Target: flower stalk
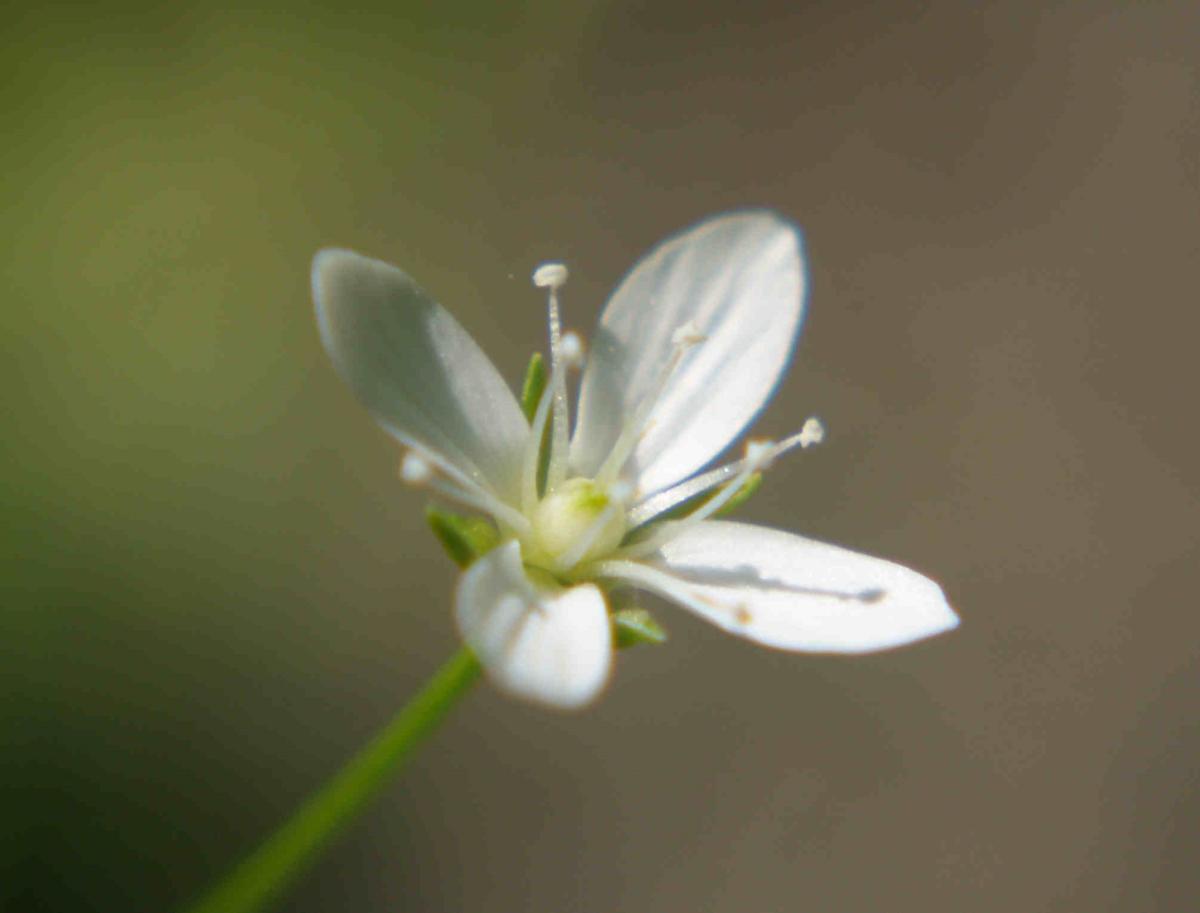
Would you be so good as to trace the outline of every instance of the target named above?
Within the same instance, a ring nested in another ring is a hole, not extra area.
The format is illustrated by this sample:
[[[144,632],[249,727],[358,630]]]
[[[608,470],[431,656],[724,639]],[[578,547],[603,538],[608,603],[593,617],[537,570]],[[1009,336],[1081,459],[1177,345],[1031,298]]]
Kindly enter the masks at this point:
[[[438,670],[421,691],[404,706],[386,727],[253,852],[200,899],[186,909],[186,913],[253,913],[264,909],[281,894],[362,811],[389,781],[401,770],[421,741],[435,729],[480,676],[480,665],[468,648],[462,647]]]

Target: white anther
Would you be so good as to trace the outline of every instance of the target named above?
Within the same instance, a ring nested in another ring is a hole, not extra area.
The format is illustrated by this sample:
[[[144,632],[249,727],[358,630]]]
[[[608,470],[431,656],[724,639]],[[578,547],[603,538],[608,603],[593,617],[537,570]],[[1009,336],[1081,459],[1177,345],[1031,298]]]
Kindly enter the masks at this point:
[[[561,287],[566,281],[568,277],[568,270],[565,264],[558,262],[550,262],[541,265],[536,268],[532,276],[533,284],[540,288],[548,287],[554,289]]]
[[[567,332],[562,335],[560,343],[560,356],[565,367],[577,368],[584,362],[584,345],[582,340],[575,332]]]
[[[403,457],[400,468],[400,478],[407,484],[417,487],[424,486],[432,479],[434,472],[432,465],[423,457],[413,451],[409,451]]]
[[[804,423],[798,437],[798,444],[803,449],[819,444],[824,440],[825,433],[825,429],[822,422],[817,417],[810,417]]]
[[[692,321],[688,321],[673,332],[672,341],[673,346],[683,348],[690,347],[705,341],[708,337],[702,333],[696,323]]]

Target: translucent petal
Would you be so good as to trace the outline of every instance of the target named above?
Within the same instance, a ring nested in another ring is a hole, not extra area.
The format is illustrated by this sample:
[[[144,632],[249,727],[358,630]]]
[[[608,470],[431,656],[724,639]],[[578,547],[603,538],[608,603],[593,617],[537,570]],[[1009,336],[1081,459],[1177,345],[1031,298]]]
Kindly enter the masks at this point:
[[[612,657],[612,630],[604,597],[596,585],[586,584],[564,589],[540,589],[530,581],[522,564],[519,543],[511,541],[482,557],[461,576],[456,595],[456,618],[460,632],[494,683],[508,694],[552,707],[571,709],[583,706],[598,696],[608,678]]]
[[[403,443],[434,452],[511,504],[519,503],[520,459],[529,428],[513,395],[488,358],[456,320],[399,268],[343,250],[324,250],[313,260],[312,285],[322,340],[337,369],[378,421]]]
[[[601,316],[582,380],[579,421],[572,447],[572,464],[583,475],[593,476],[608,455],[625,421],[653,391],[673,352],[675,333],[690,322],[706,339],[686,354],[650,413],[648,427],[628,464],[642,497],[679,481],[705,465],[738,436],[769,398],[788,362],[800,327],[806,288],[798,229],[772,213],[757,210],[712,219],[660,245],[638,264],[617,289]]]
[[[885,649],[928,637],[955,627],[959,623],[937,583],[903,566],[777,530],[726,521],[704,521],[682,531],[655,555],[617,575],[678,603],[728,631],[772,647],[800,651],[854,653]]]

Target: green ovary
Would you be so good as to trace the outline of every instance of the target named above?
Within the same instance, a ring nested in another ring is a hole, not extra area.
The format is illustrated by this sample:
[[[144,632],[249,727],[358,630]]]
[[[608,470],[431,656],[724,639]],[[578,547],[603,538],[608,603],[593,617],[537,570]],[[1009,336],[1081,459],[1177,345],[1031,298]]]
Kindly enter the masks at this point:
[[[578,563],[610,553],[620,543],[626,531],[625,512],[618,504],[614,510],[608,510],[612,502],[609,496],[590,479],[574,478],[566,482],[542,500],[534,511],[532,519],[532,537],[535,554],[526,558],[534,563],[541,563],[536,559],[543,556],[553,563],[568,553],[573,553],[584,539],[593,537],[591,543],[573,563]],[[603,523],[597,530],[596,523]]]

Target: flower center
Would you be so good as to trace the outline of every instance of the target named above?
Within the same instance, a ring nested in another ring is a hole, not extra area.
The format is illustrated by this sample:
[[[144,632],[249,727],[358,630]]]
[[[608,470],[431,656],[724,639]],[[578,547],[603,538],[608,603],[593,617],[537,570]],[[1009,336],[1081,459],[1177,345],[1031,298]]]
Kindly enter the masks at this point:
[[[625,506],[618,492],[604,489],[591,479],[576,477],[565,482],[539,502],[532,514],[531,553],[526,559],[535,564],[545,564],[558,571],[566,571],[580,562],[608,554],[619,545],[627,530]]]

